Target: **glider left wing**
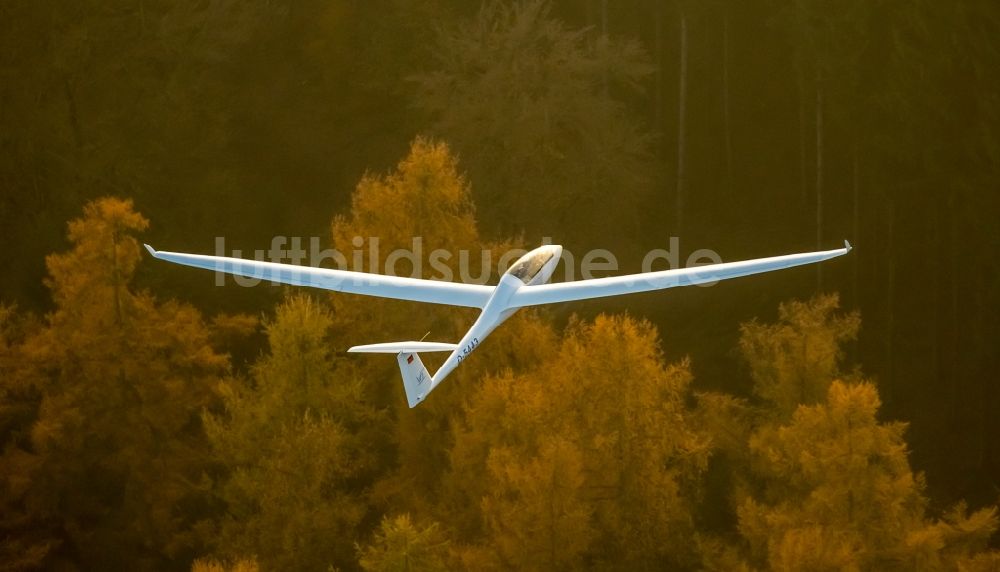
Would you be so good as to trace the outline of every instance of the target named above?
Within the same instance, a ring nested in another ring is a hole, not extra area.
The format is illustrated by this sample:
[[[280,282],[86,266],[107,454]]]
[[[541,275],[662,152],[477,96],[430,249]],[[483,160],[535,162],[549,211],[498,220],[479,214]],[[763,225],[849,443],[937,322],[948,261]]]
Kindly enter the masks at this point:
[[[286,284],[319,288],[333,291],[412,301],[483,308],[495,289],[489,286],[438,281],[296,265],[267,262],[226,257],[157,251],[148,245],[144,245],[153,257],[179,264],[241,276]]]

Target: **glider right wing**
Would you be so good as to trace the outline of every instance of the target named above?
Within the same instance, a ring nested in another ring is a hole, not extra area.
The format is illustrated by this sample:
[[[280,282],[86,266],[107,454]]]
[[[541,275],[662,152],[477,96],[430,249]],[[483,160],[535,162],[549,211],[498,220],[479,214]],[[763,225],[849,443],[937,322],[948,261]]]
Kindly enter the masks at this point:
[[[413,301],[482,308],[492,295],[494,288],[489,286],[420,279],[259,261],[226,257],[157,251],[148,245],[144,245],[151,255],[159,259],[183,265],[286,284],[319,288],[334,291]]]

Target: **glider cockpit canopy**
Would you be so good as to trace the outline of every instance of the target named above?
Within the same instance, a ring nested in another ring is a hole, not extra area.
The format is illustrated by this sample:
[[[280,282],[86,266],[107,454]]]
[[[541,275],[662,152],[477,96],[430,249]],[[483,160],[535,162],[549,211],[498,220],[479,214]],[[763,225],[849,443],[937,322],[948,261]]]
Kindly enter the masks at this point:
[[[556,254],[554,249],[541,249],[530,252],[519,259],[508,269],[507,273],[516,277],[526,284],[532,283],[532,281],[545,266]]]

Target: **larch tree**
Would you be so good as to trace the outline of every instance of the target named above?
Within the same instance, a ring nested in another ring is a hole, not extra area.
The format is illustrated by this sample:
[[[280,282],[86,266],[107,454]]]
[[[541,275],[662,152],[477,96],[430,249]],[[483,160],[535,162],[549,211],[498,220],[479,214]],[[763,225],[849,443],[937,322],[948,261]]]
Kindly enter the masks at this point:
[[[736,528],[739,499],[745,499],[761,486],[751,467],[753,456],[748,440],[756,430],[789,420],[800,405],[823,403],[831,382],[842,376],[843,343],[854,339],[860,326],[858,313],[839,313],[839,298],[835,294],[818,296],[806,301],[789,301],[779,305],[778,318],[773,324],[754,320],[741,324],[738,350],[749,371],[754,399],[741,398],[719,393],[698,394],[697,427],[710,437],[714,460],[707,480],[720,483],[726,489],[707,492],[706,497],[712,500],[700,506],[701,518],[714,520],[718,525],[716,530],[699,532],[704,567],[720,570],[745,565],[738,548],[716,534]]]
[[[198,559],[193,562],[190,572],[259,572],[259,567],[255,559],[241,559],[230,562],[214,560],[215,559]]]
[[[926,520],[922,477],[911,470],[904,436],[905,424],[880,422],[877,417],[880,400],[873,384],[832,382],[825,403],[799,407],[788,424],[761,427],[749,440],[755,472],[765,480],[764,493],[757,498],[746,498],[739,507],[739,531],[749,544],[754,560],[777,570],[939,569],[954,566],[957,560],[972,558],[974,552],[982,549],[997,527],[996,507],[987,507],[967,516],[964,507],[958,507],[937,523]]]
[[[23,501],[37,517],[50,522],[61,546],[54,558],[69,558],[88,568],[160,568],[170,562],[184,559],[197,543],[187,530],[202,509],[203,494],[197,483],[208,462],[199,412],[217,401],[216,384],[228,369],[228,359],[212,348],[209,329],[193,307],[174,302],[159,302],[148,294],[134,291],[131,282],[142,251],[134,236],[146,228],[147,220],[133,210],[131,202],[107,197],[87,204],[83,217],[69,223],[70,251],[48,256],[49,285],[55,306],[37,333],[24,341],[25,362],[36,368],[41,395],[36,418],[23,445],[27,472]]]
[[[453,569],[448,563],[448,543],[437,523],[422,524],[414,522],[407,513],[393,517],[384,517],[372,540],[368,545],[358,548],[360,566],[366,572],[442,572]]]
[[[521,542],[542,543],[553,534],[525,537],[504,523],[513,503],[525,503],[521,510],[541,514],[546,505],[559,510],[546,521],[577,530],[581,538],[591,538],[586,546],[570,545],[583,561],[615,569],[637,569],[690,564],[692,524],[690,500],[694,484],[708,461],[708,443],[692,428],[686,403],[691,376],[686,363],[664,365],[655,330],[650,324],[627,317],[599,316],[593,323],[573,322],[549,357],[531,371],[490,376],[468,405],[464,421],[456,428],[451,470],[466,477],[450,479],[453,494],[470,504],[480,497],[485,541],[507,559]],[[556,453],[566,458],[563,468],[555,469],[548,464]],[[525,474],[548,478],[550,484],[533,483]],[[544,555],[546,547],[535,545],[530,551]]]
[[[904,423],[881,421],[878,416],[881,401],[875,386],[856,373],[842,371],[842,346],[855,336],[861,323],[857,313],[838,314],[836,296],[818,296],[808,301],[781,304],[777,323],[744,323],[739,348],[749,366],[755,392],[762,402],[755,415],[744,404],[717,396],[707,401],[705,409],[715,413],[713,428],[720,431],[718,446],[737,459],[733,496],[738,528],[747,559],[742,561],[733,547],[705,551],[706,567],[713,569],[758,565],[778,570],[942,569],[973,561],[997,527],[996,508],[990,507],[968,514],[963,505],[955,508],[938,521],[927,518],[923,476],[910,469]],[[742,448],[725,430],[732,426],[716,422],[719,413],[733,413],[745,420],[737,425],[750,435]]]
[[[445,143],[419,137],[413,141],[407,156],[389,174],[366,174],[353,193],[350,213],[336,217],[332,224],[332,247],[343,255],[348,266],[362,271],[481,283],[496,279],[500,265],[513,263],[510,243],[488,241],[479,234],[469,183],[460,174],[457,160]],[[538,358],[546,347],[537,341],[547,339],[547,328],[531,310],[513,317],[434,393],[434,398],[413,409],[407,408],[397,362],[384,356],[349,356],[337,362],[362,384],[364,396],[372,403],[390,411],[394,422],[383,426],[386,433],[377,449],[396,453],[383,460],[388,477],[373,488],[375,503],[416,514],[428,514],[431,505],[438,504],[437,491],[447,460],[450,420],[484,373],[498,364],[517,368]],[[334,320],[332,343],[339,351],[360,343],[422,338],[427,333],[431,340],[458,341],[477,316],[475,309],[337,294],[330,295]],[[441,357],[429,353],[422,356],[431,372],[440,362]]]
[[[584,485],[583,460],[579,447],[565,439],[556,437],[542,437],[534,455],[526,457],[525,451],[507,447],[499,447],[490,450],[487,467],[494,484],[482,502],[482,507],[495,549],[503,568],[523,570],[578,570],[595,532],[591,516],[593,509],[583,494]]]
[[[860,319],[857,313],[838,314],[839,299],[836,294],[818,296],[808,301],[792,301],[780,304],[778,322],[769,324],[753,321],[741,325],[739,349],[750,370],[754,393],[767,404],[766,410],[780,418],[789,418],[800,404],[815,404],[825,399],[829,384],[841,374],[842,344],[855,338],[860,326]]]
[[[375,453],[369,448],[369,427],[378,425],[378,410],[365,402],[358,379],[336,366],[329,338],[334,320],[326,306],[300,293],[286,299],[266,326],[270,350],[253,368],[251,380],[229,380],[221,386],[225,410],[206,415],[206,427],[216,459],[221,469],[217,491],[226,508],[225,514],[200,526],[202,532],[214,540],[214,552],[229,559],[256,555],[261,566],[278,569],[325,570],[332,565],[348,568],[353,562],[353,541],[367,510],[361,484],[371,479]]]
[[[31,427],[36,421],[44,381],[37,368],[32,367],[24,351],[24,340],[37,335],[39,324],[18,310],[17,306],[0,303],[0,441],[2,448],[0,455],[0,516],[0,561],[11,570],[28,570],[41,568],[49,555],[59,544],[57,525],[52,515],[47,518],[36,515],[31,504],[30,487],[32,474],[37,470],[38,458],[31,453]]]
[[[880,403],[874,386],[865,383],[853,385],[835,381],[830,385],[826,403],[798,407],[788,425],[766,426],[750,437],[750,448],[757,473],[765,476],[765,491],[760,500],[749,498],[739,507],[740,532],[749,543],[754,554],[766,555],[765,559],[771,568],[828,570],[869,568],[879,562],[913,529],[921,524],[925,501],[922,495],[922,481],[910,470],[903,436],[904,424],[880,424],[875,416]]]

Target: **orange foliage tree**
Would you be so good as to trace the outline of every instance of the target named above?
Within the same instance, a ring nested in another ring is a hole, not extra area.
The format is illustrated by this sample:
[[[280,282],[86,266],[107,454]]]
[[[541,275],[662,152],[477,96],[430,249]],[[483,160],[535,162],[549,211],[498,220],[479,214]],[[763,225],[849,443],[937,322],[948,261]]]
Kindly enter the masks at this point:
[[[133,210],[131,202],[107,197],[87,204],[83,217],[69,223],[70,251],[48,256],[49,285],[55,306],[37,332],[23,341],[22,356],[40,390],[38,407],[26,438],[4,454],[16,456],[18,475],[7,475],[8,483],[17,478],[20,501],[35,517],[47,523],[57,550],[51,553],[49,563],[67,556],[94,568],[160,567],[173,559],[184,559],[194,542],[188,530],[202,494],[197,484],[207,461],[199,411],[216,402],[215,385],[228,369],[228,359],[211,348],[208,328],[194,307],[175,302],[160,302],[147,293],[135,291],[130,283],[142,255],[134,235],[145,229],[148,221]]]
[[[489,377],[470,401],[455,433],[448,484],[459,522],[482,523],[479,529],[503,566],[548,569],[569,569],[586,562],[616,570],[690,564],[693,527],[691,510],[694,487],[708,460],[708,441],[692,427],[686,402],[691,376],[687,362],[664,365],[656,330],[647,322],[624,316],[600,316],[593,323],[573,322],[537,368],[519,374],[510,371]]]
[[[378,452],[371,447],[373,428],[380,426],[380,413],[364,401],[358,380],[338,369],[329,340],[333,318],[326,305],[300,293],[286,299],[278,308],[275,317],[265,323],[270,350],[252,368],[252,380],[230,379],[221,385],[224,411],[206,415],[206,427],[216,462],[224,468],[216,490],[227,511],[199,527],[217,554],[236,560],[255,554],[263,567],[273,569],[326,570],[329,565],[348,566],[354,562],[354,539],[360,535],[359,525],[367,512],[363,487],[374,478],[373,469]]]
[[[363,253],[366,271],[384,272],[394,259],[404,260],[394,267],[396,273],[441,279],[446,272],[455,280],[496,278],[498,266],[511,244],[487,241],[479,235],[468,182],[459,174],[457,162],[446,144],[418,137],[412,144],[408,155],[387,175],[366,174],[354,192],[350,214],[334,218],[331,230],[333,245],[353,266],[355,250]],[[388,476],[375,487],[372,499],[381,506],[393,505],[393,512],[433,513],[432,506],[438,503],[438,485],[447,461],[451,417],[484,374],[498,366],[518,368],[539,358],[552,334],[534,311],[521,312],[495,333],[425,404],[408,410],[396,362],[383,356],[352,356],[339,360],[344,372],[363,383],[366,400],[391,410],[393,419],[381,448],[395,450],[394,459],[389,459]],[[429,331],[431,340],[457,341],[477,317],[475,309],[430,305],[395,300],[364,298],[337,293],[330,296],[334,321],[332,341],[339,351],[359,343],[420,338]],[[413,260],[398,258],[399,249],[415,250],[414,239],[418,240],[423,254],[416,259],[420,269],[413,268]],[[427,355],[428,368],[437,367],[439,357]]]
[[[716,420],[725,415],[738,417],[741,439],[723,435],[719,448],[736,459],[733,495],[741,545],[724,549],[710,541],[703,542],[705,566],[714,570],[757,567],[780,570],[949,569],[988,561],[977,553],[997,528],[996,508],[990,507],[968,514],[964,506],[956,507],[939,520],[929,519],[922,475],[913,471],[909,464],[904,423],[879,421],[878,412],[881,402],[874,384],[842,368],[843,344],[855,337],[860,323],[857,315],[838,313],[838,297],[830,295],[781,304],[777,324],[744,323],[739,347],[748,365],[760,405],[749,417],[744,403],[718,396],[703,400],[705,418]],[[706,425],[720,430],[725,426],[715,421]]]

